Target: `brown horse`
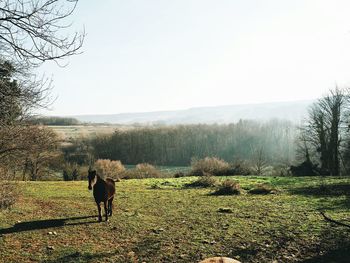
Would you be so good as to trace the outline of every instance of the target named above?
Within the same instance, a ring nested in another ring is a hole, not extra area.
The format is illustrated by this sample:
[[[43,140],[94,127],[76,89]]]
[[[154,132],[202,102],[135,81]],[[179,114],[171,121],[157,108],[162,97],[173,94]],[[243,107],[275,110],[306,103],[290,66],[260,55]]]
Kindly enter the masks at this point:
[[[105,217],[106,221],[108,221],[108,216],[112,216],[112,202],[114,198],[115,190],[115,182],[112,178],[108,178],[104,180],[98,175],[97,174],[95,170],[90,170],[89,168],[88,177],[88,181],[89,183],[88,188],[89,190],[93,189],[93,195],[98,208],[98,219],[100,223],[102,220],[101,210],[100,203],[102,202],[104,203]]]

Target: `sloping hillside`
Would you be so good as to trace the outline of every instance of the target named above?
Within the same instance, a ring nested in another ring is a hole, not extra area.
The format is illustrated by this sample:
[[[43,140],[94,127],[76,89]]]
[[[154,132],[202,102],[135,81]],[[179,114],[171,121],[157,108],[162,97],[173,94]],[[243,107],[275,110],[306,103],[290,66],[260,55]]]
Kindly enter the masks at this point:
[[[210,124],[215,123],[227,123],[236,122],[241,119],[264,120],[275,118],[290,120],[294,122],[298,122],[306,115],[308,106],[313,102],[311,101],[295,101],[293,102],[283,102],[256,104],[234,105],[211,107],[189,108],[191,109],[172,111],[164,111],[132,113],[128,113],[101,115],[79,115],[74,117],[83,122],[104,123],[133,124],[133,123],[148,124],[189,124],[206,123]]]

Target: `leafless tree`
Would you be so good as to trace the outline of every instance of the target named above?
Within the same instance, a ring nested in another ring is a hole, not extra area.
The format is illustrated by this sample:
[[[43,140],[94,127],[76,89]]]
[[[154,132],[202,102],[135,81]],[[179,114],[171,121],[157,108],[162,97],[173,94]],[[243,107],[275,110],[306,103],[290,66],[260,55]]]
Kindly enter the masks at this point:
[[[20,151],[27,148],[30,141],[26,141],[26,136],[31,133],[29,129],[26,133],[27,126],[23,122],[35,109],[48,106],[51,101],[50,94],[51,81],[44,77],[38,78],[32,69],[46,61],[52,60],[58,62],[62,59],[80,52],[84,38],[84,32],[76,32],[69,36],[68,29],[72,27],[69,19],[77,6],[78,0],[2,0],[0,4],[0,158],[9,158],[9,155],[17,156]]]
[[[45,173],[49,174],[50,170],[50,166],[55,165],[58,160],[61,160],[61,153],[58,148],[58,144],[57,135],[51,130],[47,128],[42,127],[37,130],[36,139],[37,141],[34,148],[33,146],[29,153],[25,163],[26,167],[29,171],[31,181],[32,180],[37,180],[41,178]]]
[[[348,95],[345,90],[337,88],[330,91],[329,94],[320,99],[311,106],[309,113],[309,117],[306,124],[302,129],[302,138],[307,144],[311,145],[318,154],[322,172],[328,172],[332,175],[339,175],[340,171],[340,148],[345,130],[345,112],[348,102]]]
[[[264,151],[263,146],[251,146],[251,155],[252,157],[251,162],[253,171],[258,175],[262,175],[266,169],[268,165],[268,164]]]
[[[84,39],[84,32],[76,32],[71,35],[67,35],[67,29],[73,25],[68,20],[77,6],[78,0],[2,0],[0,3],[0,46],[1,54],[4,60],[11,61],[15,60],[21,64],[38,65],[46,61],[51,60],[57,61],[66,57],[79,53]]]

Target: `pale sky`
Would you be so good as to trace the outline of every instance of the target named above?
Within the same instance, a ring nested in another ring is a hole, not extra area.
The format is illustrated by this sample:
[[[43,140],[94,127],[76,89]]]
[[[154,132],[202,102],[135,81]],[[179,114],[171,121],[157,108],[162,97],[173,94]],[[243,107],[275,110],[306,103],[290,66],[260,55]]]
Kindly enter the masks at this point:
[[[105,0],[101,1],[89,0],[80,0],[73,18],[74,22],[73,29],[85,27],[87,34],[83,48],[83,54],[68,59],[69,65],[60,69],[55,63],[47,63],[40,68],[41,72],[48,76],[52,76],[54,83],[53,95],[58,97],[51,110],[45,114],[53,115],[104,114],[183,109],[194,107],[313,99],[319,97],[335,86],[350,86],[350,0],[163,0]]]

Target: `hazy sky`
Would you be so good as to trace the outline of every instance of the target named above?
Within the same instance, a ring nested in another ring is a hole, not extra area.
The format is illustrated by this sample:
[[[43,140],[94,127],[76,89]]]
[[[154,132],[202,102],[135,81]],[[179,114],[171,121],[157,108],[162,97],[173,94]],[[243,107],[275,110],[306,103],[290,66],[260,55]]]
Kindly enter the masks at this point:
[[[80,28],[84,26],[87,34],[83,49],[84,53],[68,60],[69,65],[62,69],[53,64],[46,64],[40,69],[43,73],[53,77],[54,83],[53,95],[58,97],[48,114],[57,115],[97,114],[182,109],[191,107],[308,99],[319,97],[337,84],[342,87],[350,84],[350,1],[324,0],[193,0],[117,0],[81,0],[74,15],[74,28]]]

